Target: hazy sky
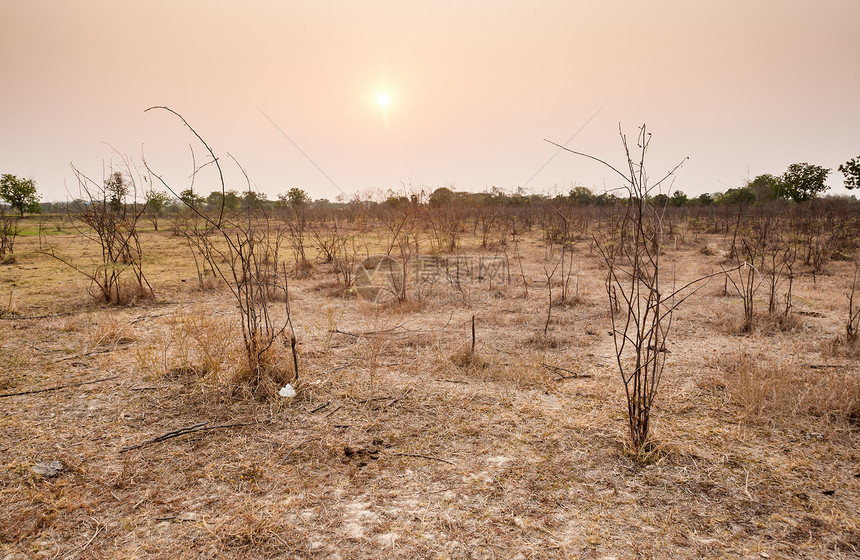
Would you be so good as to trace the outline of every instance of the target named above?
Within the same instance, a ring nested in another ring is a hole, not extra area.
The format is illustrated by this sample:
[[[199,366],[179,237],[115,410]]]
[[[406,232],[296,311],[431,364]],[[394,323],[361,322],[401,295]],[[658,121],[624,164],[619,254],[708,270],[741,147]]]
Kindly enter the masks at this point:
[[[619,183],[597,163],[562,152],[541,169],[557,150],[542,139],[563,143],[583,128],[568,146],[623,165],[618,124],[635,139],[638,125],[646,122],[652,134],[650,169],[655,178],[689,155],[673,186],[690,194],[725,190],[761,173],[779,174],[792,162],[809,162],[832,168],[830,192],[845,192],[836,165],[860,154],[860,0],[731,0],[718,2],[609,0],[605,2],[482,0],[319,1],[71,1],[0,0],[0,172],[33,178],[47,200],[61,200],[78,192],[70,162],[99,181],[115,150],[140,162],[142,157],[179,190],[188,186],[193,138],[174,116],[144,109],[164,104],[181,113],[224,159],[229,187],[244,190],[243,176],[226,157],[229,153],[245,168],[254,186],[272,198],[292,187],[305,188],[315,199],[375,189],[400,189],[402,184],[470,190],[524,186],[538,192],[566,191],[575,183],[603,190]],[[194,185],[205,194],[216,188],[209,174]],[[377,103],[382,92],[391,98],[386,108]]]

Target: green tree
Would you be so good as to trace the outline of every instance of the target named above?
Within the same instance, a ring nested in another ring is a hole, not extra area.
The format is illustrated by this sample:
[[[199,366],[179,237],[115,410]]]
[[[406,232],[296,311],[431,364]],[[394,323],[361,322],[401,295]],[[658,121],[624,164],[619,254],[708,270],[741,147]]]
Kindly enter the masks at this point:
[[[17,209],[22,217],[25,212],[32,213],[40,213],[40,207],[39,203],[40,199],[35,186],[35,181],[28,179],[22,179],[10,174],[3,174],[0,178],[0,197],[8,202],[13,209]]]
[[[428,202],[432,206],[438,206],[446,204],[454,199],[455,195],[453,191],[446,187],[439,187],[430,194]]]
[[[223,201],[224,208],[232,210],[238,209],[241,205],[241,200],[237,191],[235,190],[230,190],[226,192],[226,194],[219,191],[214,191],[209,194],[206,199],[206,203],[210,209],[220,209]]]
[[[719,204],[754,204],[756,201],[756,196],[749,188],[731,188],[716,199]]]
[[[172,201],[172,197],[167,193],[162,191],[150,190],[146,195],[146,215],[147,217],[153,225],[155,231],[158,231],[158,223],[163,211]]]
[[[773,200],[780,196],[781,186],[781,182],[779,178],[769,174],[760,174],[747,184],[746,188],[755,194],[757,201]]]
[[[205,199],[200,196],[193,191],[193,189],[185,189],[179,193],[179,199],[186,205],[192,208],[196,207],[199,204],[205,202]]]
[[[702,206],[709,206],[714,204],[714,197],[709,193],[703,193],[695,199],[696,203]]]
[[[281,198],[285,205],[296,207],[297,206],[303,206],[309,204],[311,200],[310,196],[302,189],[297,187],[293,187]]]
[[[121,172],[117,171],[112,173],[104,182],[105,186],[104,192],[112,209],[117,212],[122,208],[129,190],[128,184]]]
[[[589,205],[594,204],[596,198],[593,192],[588,187],[582,186],[576,186],[568,193],[568,198],[573,205]]]
[[[688,197],[684,192],[680,190],[673,191],[673,193],[669,201],[669,205],[676,207],[682,207],[688,204]]]
[[[257,207],[267,200],[267,197],[265,193],[249,190],[242,193],[242,203],[245,208]]]
[[[804,202],[812,199],[829,188],[825,183],[827,177],[831,170],[820,166],[806,163],[796,163],[790,165],[780,179],[780,195],[796,202]]]
[[[851,190],[855,188],[860,188],[860,156],[849,160],[843,164],[839,165],[838,170],[845,176],[845,180],[844,184],[846,188]]]
[[[663,193],[659,193],[651,197],[649,203],[655,208],[664,208],[668,205],[669,201],[669,196]]]

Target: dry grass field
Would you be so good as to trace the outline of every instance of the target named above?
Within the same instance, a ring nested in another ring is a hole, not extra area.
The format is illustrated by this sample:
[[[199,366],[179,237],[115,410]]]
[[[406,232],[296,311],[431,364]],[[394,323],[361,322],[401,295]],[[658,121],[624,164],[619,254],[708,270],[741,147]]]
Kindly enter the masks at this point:
[[[552,316],[547,324],[548,293],[545,271],[557,258],[537,230],[522,234],[515,254],[507,247],[510,277],[492,284],[472,278],[456,289],[448,284],[423,297],[409,284],[407,302],[376,304],[336,287],[331,267],[312,258],[311,270],[290,276],[290,297],[302,375],[296,398],[259,399],[235,390],[242,338],[235,298],[215,280],[200,285],[188,244],[167,229],[142,233],[144,267],[155,296],[120,306],[102,305],[87,294],[88,280],[40,251],[38,236],[21,236],[16,242],[15,263],[0,266],[0,559],[200,558],[859,558],[860,550],[860,350],[844,343],[848,293],[855,266],[850,260],[830,260],[816,276],[798,267],[789,319],[768,319],[765,288],[757,292],[755,328],[744,334],[742,300],[716,277],[677,309],[668,341],[665,372],[653,416],[653,439],[647,450],[635,454],[628,445],[625,396],[615,361],[603,262],[586,239],[574,246],[571,297],[559,302],[561,273],[554,276]],[[663,258],[680,282],[719,270],[731,237],[690,234]],[[457,254],[476,258],[502,255],[465,231]],[[50,235],[52,245],[70,256],[91,250],[66,231]],[[374,232],[354,232],[361,254],[373,254]],[[278,346],[274,359],[291,369],[290,347]],[[283,317],[283,302],[274,302],[271,313]]]

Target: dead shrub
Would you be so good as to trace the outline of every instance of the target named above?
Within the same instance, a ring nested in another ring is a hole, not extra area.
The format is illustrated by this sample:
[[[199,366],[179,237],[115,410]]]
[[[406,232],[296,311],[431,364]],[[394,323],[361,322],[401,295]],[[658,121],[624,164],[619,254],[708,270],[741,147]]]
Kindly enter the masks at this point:
[[[19,217],[7,215],[4,208],[0,205],[0,265],[15,264],[16,260],[14,254],[14,245],[16,238],[20,232],[19,223]]]
[[[775,334],[779,332],[797,332],[806,330],[806,326],[801,317],[795,314],[784,314],[780,313],[774,314],[757,314],[754,322],[756,331],[762,334]]]
[[[281,341],[283,348],[277,348],[273,345],[269,345],[264,351],[259,354],[257,367],[250,368],[246,363],[240,368],[233,371],[228,383],[232,390],[233,395],[264,400],[269,399],[278,394],[279,390],[290,382],[295,390],[299,390],[300,380],[289,358],[290,341],[288,336],[282,336]]]
[[[280,340],[291,349],[294,383],[299,381],[297,342],[291,317],[286,265],[279,262],[279,251],[286,232],[272,223],[268,209],[260,204],[251,205],[236,213],[226,212],[225,200],[227,193],[226,180],[218,158],[213,150],[180,114],[167,107],[160,106],[147,109],[164,110],[178,117],[203,146],[210,159],[203,165],[195,168],[188,191],[193,193],[193,183],[198,171],[210,164],[214,166],[221,189],[221,205],[217,212],[205,212],[195,204],[193,198],[181,198],[193,225],[186,235],[197,265],[197,252],[214,276],[219,277],[229,289],[238,306],[243,346],[245,351],[245,364],[234,379],[239,385],[238,392],[246,392],[242,387],[249,382],[258,384],[252,388],[253,395],[263,398],[273,398],[279,393],[274,386],[283,378],[283,371],[276,359],[275,345]],[[269,296],[282,291],[285,310],[284,319],[275,319]],[[182,191],[171,187],[158,173],[151,174],[171,193],[179,197]],[[249,194],[253,192],[250,180],[242,167],[234,161],[245,178]],[[347,276],[351,271],[342,270],[344,287],[350,286]]]
[[[149,177],[142,177],[129,158],[122,156],[119,170],[113,170],[101,183],[91,179],[77,169],[73,167],[79,187],[79,197],[69,205],[69,216],[77,231],[78,243],[94,243],[98,249],[91,257],[73,257],[61,254],[50,244],[44,245],[43,252],[89,279],[88,291],[94,299],[110,304],[125,304],[152,294],[153,290],[146,278],[143,268],[143,253],[137,225],[146,208],[146,201],[142,205],[138,200],[138,183],[151,181]]]

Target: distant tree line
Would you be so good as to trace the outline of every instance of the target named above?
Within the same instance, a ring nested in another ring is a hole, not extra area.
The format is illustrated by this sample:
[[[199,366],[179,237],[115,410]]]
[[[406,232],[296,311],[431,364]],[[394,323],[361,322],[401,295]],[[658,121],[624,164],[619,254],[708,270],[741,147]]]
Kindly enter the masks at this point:
[[[743,187],[731,188],[724,192],[706,193],[691,198],[681,190],[657,194],[650,198],[653,205],[660,207],[706,206],[732,204],[754,205],[781,199],[800,203],[809,201],[823,194],[829,187],[824,183],[832,170],[810,163],[796,163],[788,166],[785,172],[778,176],[766,173],[749,180]],[[597,193],[585,186],[576,186],[563,195],[551,196],[528,192],[520,187],[509,193],[495,187],[483,192],[456,191],[448,187],[440,187],[428,193],[422,191],[405,194],[390,190],[376,197],[361,201],[365,206],[381,204],[392,207],[411,205],[445,206],[454,203],[473,207],[488,206],[524,207],[552,202],[577,206],[610,206],[627,202],[627,196],[620,197],[610,192]],[[337,203],[324,199],[313,200],[304,189],[294,187],[270,201],[265,193],[252,190],[215,190],[204,196],[202,192],[187,189],[180,192],[178,199],[167,193],[153,190],[145,194],[145,200],[133,204],[145,203],[147,214],[157,230],[157,216],[178,211],[187,206],[204,210],[219,210],[238,211],[250,208],[272,209],[289,207],[294,208],[309,206],[341,209],[351,203],[340,197]],[[22,179],[10,174],[0,176],[0,198],[8,204],[8,208],[22,216],[27,213],[63,213],[72,205],[79,205],[87,201],[53,202],[41,202],[34,180]],[[844,186],[850,190],[860,187],[860,155],[838,166],[838,171],[844,175]]]

